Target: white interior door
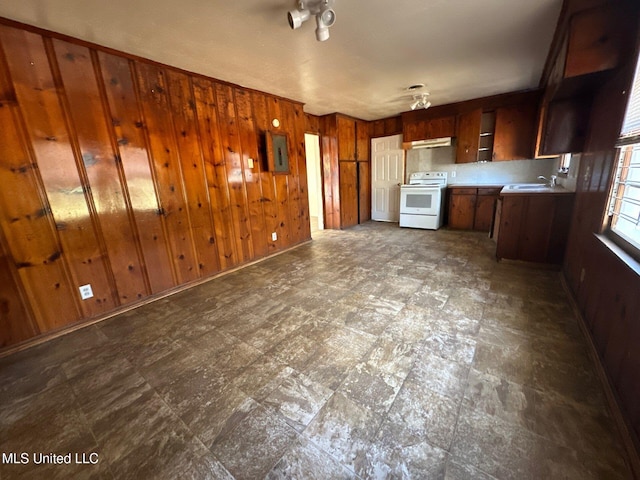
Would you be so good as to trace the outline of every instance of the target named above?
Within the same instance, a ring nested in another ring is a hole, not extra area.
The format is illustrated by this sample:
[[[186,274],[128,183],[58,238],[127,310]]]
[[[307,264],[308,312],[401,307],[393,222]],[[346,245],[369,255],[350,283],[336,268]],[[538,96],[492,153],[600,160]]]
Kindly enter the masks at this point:
[[[371,139],[372,165],[372,220],[394,222],[399,222],[400,194],[400,186],[404,181],[404,151],[402,147],[402,134],[393,136],[376,138]]]

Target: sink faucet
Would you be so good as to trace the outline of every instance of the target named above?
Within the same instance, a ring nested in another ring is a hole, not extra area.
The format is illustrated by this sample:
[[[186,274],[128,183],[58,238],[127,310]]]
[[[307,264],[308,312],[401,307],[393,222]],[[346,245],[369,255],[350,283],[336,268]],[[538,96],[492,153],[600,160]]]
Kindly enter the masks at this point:
[[[556,181],[557,177],[556,175],[551,175],[550,180],[545,177],[541,175],[536,178],[540,179],[545,180],[548,184],[551,189],[557,185]]]

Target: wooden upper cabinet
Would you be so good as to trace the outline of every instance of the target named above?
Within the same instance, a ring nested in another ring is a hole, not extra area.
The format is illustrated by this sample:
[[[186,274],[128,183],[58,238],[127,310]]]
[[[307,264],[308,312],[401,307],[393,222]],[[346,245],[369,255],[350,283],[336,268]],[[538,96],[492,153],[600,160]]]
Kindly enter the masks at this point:
[[[496,118],[493,151],[493,160],[498,161],[520,159],[528,159],[533,158],[534,137],[535,133],[537,108],[535,104],[531,103],[499,108],[496,111]]]
[[[370,140],[369,123],[365,121],[358,120],[354,123],[356,123],[356,159],[359,161],[369,161]]]
[[[413,121],[407,117],[403,117],[403,141],[406,142],[421,140],[455,136],[456,124],[456,117],[454,115],[443,117]]]
[[[577,13],[571,18],[568,36],[568,44],[564,69],[564,77],[573,77],[602,71],[614,68],[619,64],[627,40],[625,29],[620,28],[626,17],[624,9],[619,6],[608,4]]]
[[[470,112],[458,115],[457,142],[456,163],[465,163],[476,162],[478,159],[478,153],[482,113],[482,109],[477,109]]]
[[[338,153],[339,160],[343,161],[347,160],[352,161],[356,161],[356,120],[338,115],[337,118]]]

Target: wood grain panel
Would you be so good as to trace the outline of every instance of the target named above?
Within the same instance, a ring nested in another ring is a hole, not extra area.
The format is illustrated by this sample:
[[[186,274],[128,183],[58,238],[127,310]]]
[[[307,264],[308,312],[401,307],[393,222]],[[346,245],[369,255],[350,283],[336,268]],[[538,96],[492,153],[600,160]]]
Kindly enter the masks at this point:
[[[356,122],[356,159],[359,161],[370,161],[370,129],[369,122],[358,120]]]
[[[193,78],[193,85],[200,136],[203,144],[202,149],[204,159],[206,180],[211,204],[220,269],[225,270],[237,264],[238,258],[235,239],[236,235],[231,212],[229,189],[221,140],[218,128],[218,119],[216,99],[214,84],[210,81],[198,78]]]
[[[358,162],[358,180],[359,214],[359,224],[371,219],[371,187],[370,162]]]
[[[552,223],[550,220],[555,216],[556,199],[550,195],[539,196],[529,196],[525,197],[525,209],[524,216],[521,217],[521,228],[520,233],[518,259],[534,262],[547,263],[547,248],[552,233],[551,230]]]
[[[399,114],[398,116],[390,117],[383,119],[377,120],[370,122],[370,133],[371,137],[378,137],[389,136],[399,134],[403,131],[402,117]]]
[[[335,114],[323,117],[323,134],[321,138],[322,165],[323,171],[324,206],[325,222],[325,228],[332,229],[339,229],[341,224],[340,215],[340,195],[337,130]]]
[[[474,226],[474,222],[476,203],[476,189],[452,189],[451,191],[449,213],[449,227],[453,229],[460,229],[471,230]]]
[[[138,237],[144,258],[144,267],[151,293],[158,293],[175,286],[177,281],[165,229],[164,216],[160,214],[161,210],[149,157],[144,125],[129,60],[99,51],[99,60],[103,87],[107,98],[110,120],[116,140],[118,154],[126,184],[130,209],[136,224]]]
[[[0,314],[4,322],[0,334],[0,345],[8,345],[55,328],[80,317],[75,291],[72,287],[59,252],[62,252],[49,205],[43,201],[43,189],[40,185],[37,166],[33,161],[26,146],[26,139],[19,127],[19,115],[15,108],[6,105],[0,108],[0,186],[0,224],[7,247],[2,256],[7,268],[2,267],[2,295],[11,298],[3,300],[5,307],[0,307]],[[14,267],[27,296],[27,301],[34,313],[33,319],[20,307],[19,296],[11,271]]]
[[[234,93],[237,117],[237,125],[241,149],[241,164],[243,169],[245,185],[247,194],[248,207],[252,236],[253,250],[256,257],[262,257],[268,254],[268,241],[271,237],[266,228],[265,216],[261,186],[261,170],[258,152],[258,138],[254,121],[252,108],[251,95],[247,90],[235,88]],[[249,159],[253,160],[253,167],[249,167]]]
[[[356,161],[356,123],[354,119],[349,118],[336,114],[338,146],[338,159],[342,161]]]
[[[259,92],[253,91],[251,94],[256,131],[254,134],[260,146],[258,160],[258,166],[260,173],[260,181],[262,197],[261,201],[265,218],[265,224],[268,249],[270,253],[276,251],[278,247],[277,241],[271,241],[271,232],[278,232],[279,224],[278,204],[276,196],[274,175],[268,171],[265,144],[265,134],[269,129],[270,121],[268,113],[267,100],[266,95]]]
[[[498,161],[518,159],[529,159],[533,157],[533,153],[537,108],[536,104],[531,103],[514,106],[500,108],[496,109],[496,120],[494,142],[494,153],[493,160]]]
[[[20,291],[16,278],[15,267],[4,246],[4,242],[0,231],[0,285],[3,285],[0,289],[0,348],[25,340],[38,334],[39,330],[24,302],[24,298]]]
[[[321,121],[319,116],[306,113],[304,114],[305,120],[305,132],[307,133],[320,134],[320,125]]]
[[[278,207],[279,223],[276,231],[278,238],[278,248],[282,248],[292,244],[291,221],[291,217],[288,199],[288,183],[289,175],[274,174],[275,196]],[[279,119],[281,124],[280,128],[290,127],[282,122],[284,113],[278,98],[267,96],[267,109],[269,119]],[[290,148],[290,138],[288,142]]]
[[[106,123],[107,116],[104,109],[89,49],[63,41],[53,40],[54,48],[71,115],[99,224],[99,232],[104,239],[119,301],[123,305],[145,297],[150,293],[145,282],[146,273],[142,265],[135,227],[128,214],[127,194],[121,182],[122,173],[119,167],[119,159],[115,153]]]
[[[16,98],[14,89],[9,74],[3,49],[0,43],[0,103],[6,104],[15,102]]]
[[[489,232],[491,228],[493,220],[495,205],[498,195],[481,195],[479,194],[477,198],[475,210],[475,215],[473,229],[477,231],[482,231]]]
[[[502,199],[502,207],[500,223],[499,238],[496,254],[497,258],[518,259],[519,240],[521,225],[521,220],[525,214],[526,204],[525,196],[503,196]]]
[[[300,128],[302,119],[298,119],[292,103],[284,100],[280,101],[283,118],[290,133],[288,146],[290,165],[290,173],[288,176],[288,201],[290,217],[291,233],[291,244],[296,244],[303,240],[304,235],[303,228],[303,218],[305,218],[305,210],[304,206],[306,205],[306,220],[308,224],[308,200],[303,203],[302,193],[300,187],[299,180],[301,176],[300,172],[301,168],[306,179],[306,164],[301,164],[301,159],[305,159],[304,146],[304,133]],[[308,195],[305,190],[304,195]]]
[[[240,142],[238,136],[233,90],[229,85],[215,84],[217,110],[218,114],[218,125],[224,162],[229,188],[231,211],[231,216],[236,227],[235,231],[236,235],[235,240],[238,263],[246,263],[254,258],[253,242],[251,236],[251,227],[241,161]]]
[[[476,109],[472,111],[458,116],[457,134],[456,163],[470,163],[478,161],[478,153],[482,114],[482,109]]]
[[[160,213],[165,216],[169,243],[178,283],[182,284],[197,279],[199,274],[184,191],[177,143],[174,135],[166,73],[157,66],[137,62],[136,67],[142,108],[149,141],[149,151],[153,162],[156,179],[156,185],[160,200]]]
[[[347,228],[358,224],[358,202],[357,179],[357,162],[349,162],[341,161],[339,164],[340,184],[341,211],[341,228]]]
[[[296,140],[295,144],[297,148],[296,157],[297,162],[296,181],[299,192],[299,198],[298,213],[300,224],[299,234],[297,238],[298,242],[311,239],[309,207],[309,194],[307,176],[307,171],[304,124],[304,117],[303,106],[297,103],[291,102],[295,121],[292,127]]]
[[[49,58],[42,38],[38,35],[4,26],[0,26],[0,35],[5,51],[10,72],[49,203],[61,241],[62,251],[52,252],[52,261],[61,257],[68,264],[75,287],[87,284],[92,284],[94,297],[81,302],[83,316],[90,317],[112,310],[116,305],[99,242],[92,220],[88,187],[82,181],[74,153],[74,147],[68,132],[65,114],[61,108],[60,100],[52,72]],[[69,316],[73,318],[76,312],[68,311]]]
[[[208,276],[220,270],[214,229],[212,222],[212,215],[204,170],[204,165],[197,125],[195,102],[192,93],[190,80],[187,75],[169,70],[167,75],[173,120],[179,155],[180,164],[189,214],[190,226],[195,248],[199,275]]]

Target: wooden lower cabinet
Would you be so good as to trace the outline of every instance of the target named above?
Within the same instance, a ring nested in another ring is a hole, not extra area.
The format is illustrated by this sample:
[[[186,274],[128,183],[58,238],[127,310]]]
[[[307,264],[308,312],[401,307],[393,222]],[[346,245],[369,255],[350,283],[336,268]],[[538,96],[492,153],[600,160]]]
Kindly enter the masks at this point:
[[[507,259],[549,264],[561,264],[563,259],[569,230],[574,198],[573,193],[561,194],[539,194],[528,195],[516,194],[504,195],[499,198],[501,203],[498,229],[496,233],[497,239],[497,248],[496,255],[498,259]]]
[[[450,188],[449,211],[448,227],[452,229],[471,230],[490,232],[493,220],[495,205],[502,187],[490,187],[488,188]]]
[[[449,213],[449,227],[453,229],[472,230],[474,226],[476,201],[477,199],[477,188],[452,188],[450,196]]]

